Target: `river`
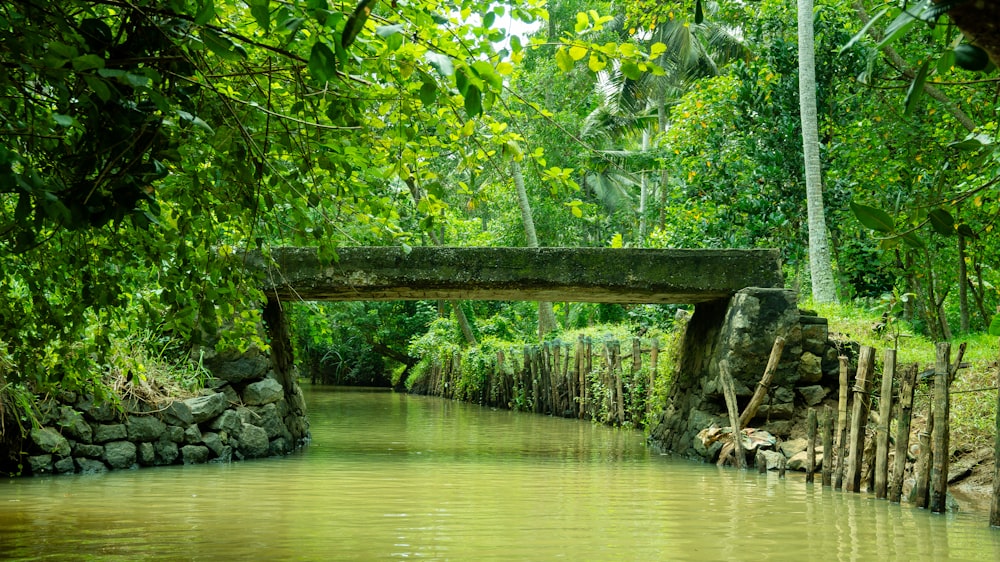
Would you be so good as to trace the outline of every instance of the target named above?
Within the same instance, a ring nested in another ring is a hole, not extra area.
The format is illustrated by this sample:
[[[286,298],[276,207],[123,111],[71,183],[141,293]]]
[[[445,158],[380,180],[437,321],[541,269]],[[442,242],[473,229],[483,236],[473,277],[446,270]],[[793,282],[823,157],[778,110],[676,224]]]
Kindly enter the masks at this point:
[[[478,560],[1000,560],[1000,531],[988,528],[986,513],[941,515],[807,484],[800,473],[782,479],[661,456],[645,447],[640,432],[611,429],[586,422],[488,409],[450,401],[378,391],[306,388],[313,440],[305,450],[288,457],[247,462],[120,471],[105,474],[11,479],[0,483],[0,559],[338,560],[423,559]]]

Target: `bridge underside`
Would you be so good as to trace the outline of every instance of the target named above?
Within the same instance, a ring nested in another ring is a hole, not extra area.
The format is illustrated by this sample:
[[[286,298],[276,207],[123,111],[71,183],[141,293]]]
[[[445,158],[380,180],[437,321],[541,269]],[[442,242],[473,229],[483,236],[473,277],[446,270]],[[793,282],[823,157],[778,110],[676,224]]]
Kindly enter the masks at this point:
[[[257,255],[254,265],[266,272],[265,287],[268,297],[280,300],[431,300],[435,299],[631,303],[698,303],[727,298],[745,287],[782,287],[778,250],[682,250],[583,248],[418,247],[407,251],[394,247],[365,247],[337,248],[334,263],[322,263],[316,248],[273,248],[269,264]]]

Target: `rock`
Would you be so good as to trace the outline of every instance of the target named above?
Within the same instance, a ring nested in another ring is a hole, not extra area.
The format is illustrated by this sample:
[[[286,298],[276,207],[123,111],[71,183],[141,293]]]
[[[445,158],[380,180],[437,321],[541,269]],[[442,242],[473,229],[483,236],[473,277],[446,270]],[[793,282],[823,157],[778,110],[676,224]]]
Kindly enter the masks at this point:
[[[186,427],[195,422],[190,406],[186,402],[177,400],[167,406],[163,413],[164,419],[168,424],[173,425]]]
[[[257,347],[252,347],[242,354],[234,351],[218,353],[209,350],[205,352],[203,363],[216,377],[231,383],[238,383],[249,380],[257,380],[263,377],[270,365],[269,358],[261,353]]]
[[[191,411],[194,423],[201,423],[216,417],[226,409],[227,403],[225,394],[221,393],[216,393],[211,395],[192,398],[184,401]]]
[[[249,423],[245,423],[242,427],[239,443],[239,451],[247,458],[256,458],[264,456],[268,453],[269,447],[269,442],[267,434],[263,428]]]
[[[803,471],[807,471],[808,461],[808,452],[804,450],[797,453],[788,459],[787,468],[790,470]],[[816,447],[816,462],[815,466],[816,470],[819,470],[822,464],[822,447]]]
[[[220,455],[224,447],[222,440],[218,434],[213,432],[205,432],[202,436],[203,442],[215,456]]]
[[[786,437],[791,434],[794,427],[794,422],[790,420],[775,420],[769,422],[760,428],[767,431],[772,434],[778,436]]]
[[[816,383],[821,381],[823,375],[822,368],[822,358],[807,351],[802,354],[800,358],[798,371],[800,376],[800,382],[809,383]]]
[[[60,457],[65,457],[71,455],[71,449],[68,440],[57,431],[51,428],[33,428],[30,433],[31,440],[45,453],[58,455]]]
[[[104,449],[103,445],[79,443],[72,447],[72,454],[77,457],[100,458],[104,455]]]
[[[828,329],[828,324],[825,318],[802,316],[800,320],[802,324],[802,346],[804,351],[822,357],[826,350],[827,342],[829,338]]]
[[[152,442],[144,442],[139,444],[137,452],[137,459],[139,463],[144,466],[149,466],[154,464],[156,459],[156,449]]]
[[[238,436],[243,423],[238,413],[234,410],[228,409],[210,423],[210,429],[217,431],[225,431],[231,435]]]
[[[272,439],[287,431],[274,403],[262,406],[244,408],[240,408],[238,411],[244,423],[250,423],[264,429],[269,439]]]
[[[230,384],[225,384],[216,390],[222,393],[226,396],[227,404],[236,404],[240,402],[240,398],[237,392]]]
[[[46,454],[42,455],[28,456],[28,463],[31,474],[40,474],[51,473],[53,470],[53,456],[50,454]]]
[[[84,418],[83,414],[71,407],[67,406],[60,407],[60,418],[57,423],[61,428],[63,434],[81,442],[88,443],[92,442],[93,438],[93,434],[92,429]]]
[[[760,452],[764,457],[767,470],[778,470],[782,464],[786,462],[785,456],[776,451],[766,450],[761,450]]]
[[[185,429],[184,434],[184,442],[188,444],[196,444],[202,442],[202,434],[197,424],[193,424]]]
[[[771,394],[775,402],[783,403],[788,402],[793,402],[795,397],[794,393],[792,389],[788,387],[780,387],[772,389]]]
[[[180,427],[173,425],[167,427],[165,434],[166,438],[175,443],[180,443],[184,441],[184,427]]]
[[[799,387],[797,390],[808,406],[815,406],[821,403],[828,393],[829,390],[819,385],[810,385],[812,386]]]
[[[108,471],[108,469],[104,462],[99,460],[82,458],[75,459],[78,471],[84,474],[104,473]]]
[[[279,437],[272,440],[269,445],[269,455],[274,456],[286,454],[291,450],[289,443],[284,437]]]
[[[789,458],[807,449],[808,443],[807,439],[799,438],[800,439],[795,439],[783,441],[778,447],[779,451],[787,457]]]
[[[181,448],[181,455],[183,464],[199,464],[207,462],[209,454],[209,448],[201,445],[186,445]]]
[[[228,463],[232,462],[233,450],[231,446],[225,445],[219,453],[217,457],[209,462]]]
[[[111,424],[107,425],[97,425],[94,432],[94,441],[98,443],[103,443],[115,440],[122,440],[127,438],[127,430],[125,424]]]
[[[759,408],[756,418],[776,420],[788,420],[793,418],[794,412],[794,403],[780,403],[771,405],[763,404]]]
[[[141,442],[156,441],[162,437],[166,429],[166,425],[154,416],[137,416],[133,415],[127,420],[126,425],[129,440]]]
[[[65,457],[54,462],[53,464],[54,472],[59,474],[72,473],[76,471],[76,465],[74,459],[71,457]]]
[[[105,444],[103,460],[113,469],[125,469],[130,468],[136,463],[137,455],[136,445],[130,441],[116,441]]]
[[[93,396],[88,396],[80,400],[77,407],[86,417],[95,422],[107,422],[115,420],[116,416],[116,412],[112,404],[106,401],[97,402]]]
[[[155,456],[155,464],[160,465],[166,465],[171,464],[178,458],[179,450],[177,445],[174,441],[160,440],[154,444]]]
[[[64,404],[69,405],[74,405],[76,402],[78,397],[76,392],[68,390],[60,390],[56,397],[58,401]]]
[[[263,380],[247,385],[243,392],[243,403],[250,406],[270,404],[279,400],[284,397],[284,391],[280,383],[274,379],[266,378]]]

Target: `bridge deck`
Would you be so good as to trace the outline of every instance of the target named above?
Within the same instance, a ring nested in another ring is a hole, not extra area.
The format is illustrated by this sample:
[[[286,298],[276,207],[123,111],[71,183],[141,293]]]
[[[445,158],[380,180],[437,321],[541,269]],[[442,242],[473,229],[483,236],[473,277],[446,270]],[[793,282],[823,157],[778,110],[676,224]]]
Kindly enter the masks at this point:
[[[573,248],[417,247],[408,252],[396,247],[353,247],[337,249],[338,260],[330,264],[321,264],[315,248],[284,247],[272,249],[273,264],[266,266],[258,256],[251,265],[265,270],[265,288],[268,294],[283,300],[430,300],[434,299],[628,303],[696,303],[725,298],[746,287],[783,287],[778,250],[686,250]]]

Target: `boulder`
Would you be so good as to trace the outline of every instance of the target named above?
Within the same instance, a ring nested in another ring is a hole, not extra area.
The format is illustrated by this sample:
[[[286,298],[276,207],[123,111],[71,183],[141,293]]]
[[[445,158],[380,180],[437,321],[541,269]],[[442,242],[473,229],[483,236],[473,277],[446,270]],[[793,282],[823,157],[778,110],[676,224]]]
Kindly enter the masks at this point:
[[[283,437],[279,437],[272,440],[269,445],[269,454],[272,456],[283,455],[289,452],[291,449],[289,442]]]
[[[112,469],[125,469],[130,468],[136,463],[137,455],[136,445],[130,441],[116,441],[107,443],[104,447],[104,454],[103,459]]]
[[[189,444],[196,444],[202,442],[202,434],[197,424],[192,424],[185,429],[184,434],[184,443]]]
[[[252,347],[245,352],[241,353],[234,351],[219,353],[209,350],[205,351],[203,363],[212,373],[216,377],[230,383],[239,383],[244,381],[261,379],[267,371],[270,365],[269,358],[256,347]]]
[[[72,473],[76,471],[76,465],[74,459],[71,457],[65,457],[54,462],[53,465],[54,472],[59,474]]]
[[[240,416],[235,410],[228,409],[212,421],[209,427],[215,431],[225,431],[231,435],[238,436],[240,430],[242,426],[243,422]]]
[[[212,453],[216,456],[220,455],[225,446],[222,441],[220,435],[214,432],[205,432],[202,436],[202,440],[205,446],[207,446]]]
[[[112,404],[106,401],[102,401],[98,402],[93,396],[87,396],[80,400],[77,407],[89,419],[96,422],[109,422],[114,420],[116,416],[116,412]]]
[[[107,472],[109,470],[103,461],[85,458],[77,458],[75,460],[79,472],[86,474],[90,474]]]
[[[767,470],[776,470],[786,463],[785,456],[776,451],[766,450],[760,450],[759,454],[763,455]]]
[[[760,405],[756,418],[775,420],[789,420],[793,418],[794,412],[794,404],[790,402],[788,403],[768,404]]]
[[[63,405],[60,409],[60,420],[57,422],[60,427],[63,434],[80,442],[89,443],[93,440],[93,430],[84,418],[83,414],[71,407]]]
[[[211,460],[210,462],[228,463],[232,462],[233,452],[233,447],[227,445],[222,448],[223,449],[219,452],[218,456]]]
[[[243,423],[249,423],[260,427],[264,429],[269,439],[272,439],[287,431],[285,427],[282,419],[275,404],[271,403],[263,406],[244,408],[238,410]]]
[[[219,392],[209,395],[196,397],[183,401],[190,409],[194,423],[201,423],[216,417],[226,409],[227,403],[225,394]]]
[[[808,447],[808,439],[800,438],[798,439],[792,439],[784,441],[778,446],[779,451],[787,457],[789,458],[803,451]]]
[[[178,444],[173,441],[165,440],[160,440],[154,444],[155,456],[155,464],[160,465],[165,465],[172,464],[177,458],[179,454]]]
[[[239,443],[239,451],[247,458],[253,458],[262,457],[268,454],[269,448],[269,441],[266,431],[261,427],[248,423],[244,423],[241,430],[241,435]]]
[[[32,474],[40,474],[51,473],[53,470],[53,456],[50,454],[46,454],[42,455],[28,456],[28,465]]]
[[[829,338],[828,329],[828,321],[824,318],[813,316],[800,316],[800,321],[802,325],[802,344],[803,350],[818,356],[822,357],[826,351],[826,346]]]
[[[78,443],[72,447],[72,454],[77,457],[100,458],[104,455],[104,449],[103,445]]]
[[[263,380],[247,385],[243,392],[243,403],[250,406],[270,404],[283,398],[284,394],[283,388],[279,382],[270,378],[266,378]]]
[[[137,452],[137,457],[138,463],[144,466],[149,466],[154,464],[156,459],[156,449],[152,442],[144,442],[139,444]]]
[[[798,368],[800,382],[807,383],[817,383],[821,381],[823,376],[822,365],[822,358],[810,352],[806,351],[801,355]]]
[[[140,416],[132,415],[126,422],[127,433],[130,440],[138,442],[156,441],[161,439],[166,429],[166,425],[156,417],[152,416]]]
[[[810,385],[812,386],[799,387],[797,390],[805,402],[809,406],[815,406],[821,403],[828,393],[828,389],[820,385]]]
[[[68,440],[57,431],[51,428],[33,428],[30,433],[30,437],[37,447],[45,453],[58,455],[60,457],[65,457],[71,455],[71,449]]]
[[[127,438],[127,430],[125,424],[108,424],[106,425],[96,425],[94,433],[94,441],[98,443],[103,443],[116,440],[122,440]]]
[[[184,441],[184,427],[180,427],[175,425],[169,425],[165,433],[165,438],[175,443],[180,443]]]
[[[207,447],[200,445],[186,445],[181,448],[182,463],[187,464],[199,464],[207,462],[209,455],[209,450]]]
[[[807,450],[803,450],[790,457],[788,460],[787,468],[790,470],[803,471],[807,471],[808,462],[807,458],[808,454]],[[822,447],[815,447],[816,455],[815,466],[816,470],[820,469],[822,465],[823,455]]]
[[[185,427],[195,422],[190,406],[184,401],[177,400],[167,406],[163,413],[164,420],[171,425],[181,426]]]

